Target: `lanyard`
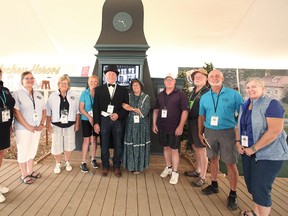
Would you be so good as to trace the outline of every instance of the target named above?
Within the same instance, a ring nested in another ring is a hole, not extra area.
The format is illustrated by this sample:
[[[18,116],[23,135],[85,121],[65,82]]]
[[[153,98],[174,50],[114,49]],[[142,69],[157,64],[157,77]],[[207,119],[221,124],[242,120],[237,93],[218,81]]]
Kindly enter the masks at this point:
[[[68,92],[67,90],[64,97],[63,97],[60,90],[59,89],[60,104],[60,114],[61,116],[61,111],[63,110],[67,110],[68,113],[69,107],[69,103],[67,99],[67,92]]]
[[[170,95],[174,92],[172,91],[168,96],[165,91],[164,93],[163,91],[164,95],[163,93],[164,101],[164,109],[167,109],[167,105],[169,101],[170,97]]]
[[[193,91],[190,97],[189,102],[189,108],[192,109],[194,102],[198,97],[200,100],[202,90],[206,89],[204,85],[204,87],[200,89],[200,91],[196,93],[193,89]],[[193,95],[194,97],[192,100]]]
[[[61,109],[66,109],[67,110],[66,106],[68,102],[67,97],[67,95],[63,97],[61,94],[61,92],[59,96],[60,96],[60,105]]]
[[[215,106],[215,102],[212,92],[212,88],[211,91],[211,95],[213,102],[214,109],[215,115],[217,110],[217,109],[220,96],[222,88],[221,89],[218,95],[217,94],[217,99],[216,104]]]
[[[252,110],[250,110],[247,108],[246,112],[244,112],[242,116],[243,116],[243,122],[244,132],[243,130],[245,136],[247,132],[247,129],[248,121],[251,115]]]
[[[3,98],[0,96],[1,99],[3,104],[3,108],[6,108],[6,104],[5,106],[6,102],[6,97],[3,90],[2,91]]]
[[[32,89],[32,99],[29,94],[29,96],[33,104],[33,105],[34,111],[36,106],[35,105],[34,94]]]

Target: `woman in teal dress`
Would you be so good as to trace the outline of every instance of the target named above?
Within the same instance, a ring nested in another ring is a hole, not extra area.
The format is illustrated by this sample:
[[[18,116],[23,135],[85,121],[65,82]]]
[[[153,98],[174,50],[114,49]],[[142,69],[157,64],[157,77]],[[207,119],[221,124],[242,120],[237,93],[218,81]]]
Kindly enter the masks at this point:
[[[129,104],[123,104],[123,108],[129,112],[126,124],[124,141],[123,162],[123,167],[126,168],[134,174],[138,174],[142,172],[146,168],[149,166],[150,150],[150,142],[151,144],[150,135],[150,130],[148,124],[148,116],[150,109],[150,96],[142,92],[143,88],[143,84],[137,79],[131,80],[131,87],[132,91],[129,95]]]

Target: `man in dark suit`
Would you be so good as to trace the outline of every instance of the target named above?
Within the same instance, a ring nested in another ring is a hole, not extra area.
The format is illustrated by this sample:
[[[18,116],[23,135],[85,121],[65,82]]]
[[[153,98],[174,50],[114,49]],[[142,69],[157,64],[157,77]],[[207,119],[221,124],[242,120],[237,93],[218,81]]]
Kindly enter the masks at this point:
[[[114,172],[117,177],[121,177],[121,172],[120,168],[122,155],[123,132],[123,122],[128,114],[128,112],[122,108],[122,103],[129,103],[129,99],[128,92],[126,88],[118,85],[116,83],[119,72],[116,65],[109,65],[107,69],[104,72],[106,79],[107,83],[100,86],[96,88],[95,92],[93,109],[94,131],[98,134],[100,134],[101,156],[102,164],[103,167],[102,172],[102,176],[107,176],[109,171],[109,156],[110,158],[109,147],[111,141],[114,145],[114,151],[113,162]]]

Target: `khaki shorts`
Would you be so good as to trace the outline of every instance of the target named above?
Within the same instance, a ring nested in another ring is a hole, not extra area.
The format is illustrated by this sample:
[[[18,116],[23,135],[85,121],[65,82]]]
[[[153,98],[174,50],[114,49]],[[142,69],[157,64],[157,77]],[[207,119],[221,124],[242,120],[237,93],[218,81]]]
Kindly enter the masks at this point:
[[[211,148],[207,148],[207,157],[210,158],[220,157],[220,158],[224,163],[229,164],[234,164],[238,162],[238,153],[234,143],[235,139],[235,131],[233,127],[233,129],[215,130],[205,128],[205,136],[211,146]]]
[[[65,151],[72,151],[76,148],[75,141],[75,136],[74,125],[71,126],[67,128],[61,128],[57,126],[53,125],[52,132],[52,141],[51,152],[53,155],[57,155],[61,154]]]

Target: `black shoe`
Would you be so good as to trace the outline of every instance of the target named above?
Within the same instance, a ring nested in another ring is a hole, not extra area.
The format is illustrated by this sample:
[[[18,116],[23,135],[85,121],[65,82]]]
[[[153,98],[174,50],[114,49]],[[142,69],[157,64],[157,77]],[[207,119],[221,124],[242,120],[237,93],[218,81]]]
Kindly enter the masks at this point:
[[[86,163],[82,163],[80,166],[81,172],[86,173],[89,171],[87,167],[87,164]]]
[[[238,206],[237,201],[237,195],[232,195],[230,194],[227,199],[228,200],[227,205],[228,209],[231,211],[237,210]]]
[[[219,188],[217,187],[212,186],[214,185],[210,185],[208,186],[202,190],[202,194],[206,195],[210,195],[214,193],[219,193]]]
[[[100,167],[99,166],[97,162],[96,163],[96,159],[94,159],[91,161],[91,165],[94,166],[92,167],[96,169]]]

